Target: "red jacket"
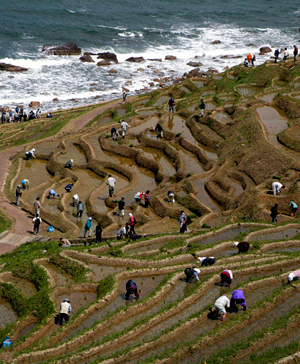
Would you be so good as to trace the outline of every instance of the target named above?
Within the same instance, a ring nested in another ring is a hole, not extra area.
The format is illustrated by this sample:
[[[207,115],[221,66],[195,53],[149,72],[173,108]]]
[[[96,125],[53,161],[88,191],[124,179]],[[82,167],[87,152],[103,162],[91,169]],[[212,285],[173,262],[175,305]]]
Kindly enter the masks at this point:
[[[135,220],[134,216],[131,216],[129,220],[129,224],[130,226],[134,226],[135,224]]]

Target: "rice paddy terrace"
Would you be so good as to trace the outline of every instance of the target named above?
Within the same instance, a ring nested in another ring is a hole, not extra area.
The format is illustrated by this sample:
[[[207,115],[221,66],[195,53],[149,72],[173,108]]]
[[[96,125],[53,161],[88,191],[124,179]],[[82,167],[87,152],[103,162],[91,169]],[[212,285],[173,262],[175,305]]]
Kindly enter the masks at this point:
[[[287,274],[300,267],[300,227],[298,219],[290,216],[289,201],[294,200],[299,206],[300,134],[300,86],[299,65],[288,61],[277,64],[269,63],[253,68],[237,67],[208,78],[188,77],[177,84],[131,99],[125,104],[115,103],[100,110],[98,106],[55,113],[53,118],[13,125],[1,125],[2,138],[0,146],[7,154],[17,144],[2,192],[13,202],[16,185],[24,178],[30,179],[30,188],[22,193],[21,208],[31,217],[35,198],[40,196],[43,225],[39,237],[21,236],[21,242],[28,241],[10,253],[0,256],[0,310],[1,338],[9,334],[15,345],[0,352],[0,359],[5,363],[150,363],[155,362],[202,363],[236,362],[255,363],[293,362],[293,355],[298,351],[300,328],[299,298],[300,286],[298,282],[287,285]],[[218,297],[237,288],[244,289],[248,311],[228,314],[225,322],[208,319],[209,309]],[[106,241],[96,246],[86,247],[80,244],[84,223],[89,215],[102,224]],[[137,232],[145,236],[136,242],[116,241],[115,232],[126,222],[129,211],[133,213],[137,221]],[[187,266],[198,265],[197,256],[215,256],[216,262],[213,266],[201,268],[200,282],[185,283],[183,271]],[[54,317],[62,300],[68,297],[73,308],[69,323],[61,327],[54,324]],[[85,204],[82,219],[76,218],[76,209],[72,205],[72,194],[63,193],[67,183],[74,183],[73,190]],[[111,140],[110,131],[123,117],[130,126],[125,139]],[[125,284],[128,279],[134,279],[140,291],[140,300],[125,300]],[[230,288],[215,286],[224,267],[233,270],[234,279]],[[146,208],[134,202],[135,192],[151,190],[151,206]],[[189,217],[189,234],[179,234],[178,218],[182,208]],[[248,241],[251,245],[249,253],[237,255],[233,241]],[[275,203],[279,203],[279,226],[270,225],[270,209]],[[286,187],[279,196],[270,194],[271,183],[279,179]],[[117,181],[114,197],[108,197],[107,175],[112,174]],[[75,244],[69,249],[60,248],[56,241],[60,236],[70,238]],[[117,201],[125,196],[126,207],[124,220],[117,216]],[[164,127],[164,138],[159,140],[151,129],[159,122]],[[167,102],[171,95],[176,99],[176,113],[167,113]],[[36,148],[36,159],[26,161],[24,157],[25,150]],[[46,199],[50,187],[63,196],[59,199]],[[206,113],[202,119],[199,108],[200,97],[206,101]],[[174,204],[167,201],[168,190],[175,190],[176,200]],[[0,244],[12,239],[12,232],[4,232]],[[70,170],[63,167],[71,157],[76,165]],[[46,232],[49,225],[54,225],[55,233]]]

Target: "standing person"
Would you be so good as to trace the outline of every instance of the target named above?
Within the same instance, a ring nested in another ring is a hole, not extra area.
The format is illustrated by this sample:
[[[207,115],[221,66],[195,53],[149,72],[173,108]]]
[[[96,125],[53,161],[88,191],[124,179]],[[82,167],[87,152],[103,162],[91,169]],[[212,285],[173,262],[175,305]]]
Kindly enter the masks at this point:
[[[99,242],[100,244],[102,240],[102,228],[100,222],[98,222],[98,223],[95,230],[96,238],[96,246]]]
[[[30,150],[25,153],[26,159],[27,160],[31,160],[32,158],[36,158],[34,154],[35,152],[35,148],[34,148]]]
[[[116,180],[110,175],[109,174],[106,184],[108,185],[109,189],[109,197],[112,197],[113,195],[116,182]]]
[[[22,188],[25,189],[29,189],[29,180],[28,179],[24,179],[20,182],[22,183]]]
[[[232,282],[233,276],[232,271],[228,269],[225,269],[221,274],[221,285],[226,286],[224,287],[229,286],[230,286]]]
[[[125,121],[123,118],[120,122],[121,124],[122,133],[122,137],[124,140],[127,130],[127,128],[130,128],[130,125],[126,122]]]
[[[79,200],[77,207],[77,213],[76,217],[79,218],[77,217],[81,218],[82,216],[82,214],[84,210],[84,206],[82,202],[80,201]]]
[[[172,96],[168,102],[168,109],[170,113],[174,113],[175,111],[175,101],[173,97]]]
[[[179,217],[180,227],[181,230],[182,226],[187,219],[187,217],[185,213],[184,214],[184,210],[181,210],[181,213]]]
[[[73,162],[74,164],[73,159],[71,159],[65,164],[65,168],[71,169],[74,165]]]
[[[272,185],[273,195],[276,196],[276,191],[278,194],[282,191],[280,190],[285,188],[285,186],[279,182],[275,181],[277,182],[273,182]]]
[[[171,191],[168,191],[168,202],[170,202],[175,203],[175,194],[173,190],[169,190]]]
[[[296,62],[297,61],[298,49],[296,45],[294,45],[294,51],[293,49],[294,58],[294,62]]]
[[[157,132],[157,139],[159,138],[163,138],[163,128],[161,124],[157,123],[156,128],[153,130]]]
[[[201,266],[210,266],[214,264],[215,262],[215,258],[213,257],[199,257],[197,258],[201,264]]]
[[[125,90],[124,89],[122,94],[123,100],[122,104],[123,103],[125,103],[127,99],[127,94]]]
[[[119,210],[117,215],[122,217],[122,218],[124,217],[125,201],[124,197],[122,197],[120,201],[119,199],[118,205],[118,208]]]
[[[289,55],[289,53],[286,47],[285,48],[283,54],[283,61],[287,60],[287,59]]]
[[[92,217],[89,217],[84,227],[84,238],[85,238],[88,231],[88,236],[91,236],[92,229],[91,231],[92,225]]]
[[[115,139],[116,141],[117,137],[119,137],[118,131],[116,127],[113,127],[111,130],[111,136],[114,141]]]
[[[199,117],[203,117],[204,115],[205,108],[205,104],[203,99],[201,99],[200,108],[201,112],[201,116]]]
[[[297,212],[298,208],[297,204],[293,201],[290,201],[290,205],[291,217],[296,217]]]
[[[236,312],[238,311],[238,307],[236,306],[240,305],[243,309],[245,312],[246,308],[246,302],[245,297],[243,291],[238,289],[239,290],[234,290],[232,293],[232,295],[230,303],[230,307],[232,311]]]
[[[252,56],[250,52],[247,56],[247,61],[250,63],[252,59]]]
[[[72,308],[69,299],[66,299],[61,303],[60,308],[60,325],[63,325],[63,321],[65,321],[67,323],[69,319],[69,315],[72,311]]]
[[[72,202],[74,207],[77,206],[78,206],[79,200],[79,196],[80,195],[77,194],[73,195],[72,200]]]
[[[33,218],[32,223],[33,221],[33,231],[34,235],[37,235],[39,232],[40,225],[42,221],[42,220],[39,216],[38,214],[37,216]]]
[[[20,204],[20,199],[22,195],[21,188],[21,186],[19,185],[17,185],[16,192],[16,206],[19,206]]]
[[[246,253],[249,249],[250,245],[248,242],[234,242],[233,246],[238,248],[238,254],[242,253]]]
[[[139,299],[139,294],[136,283],[134,281],[130,280],[128,280],[126,284],[126,292],[125,299],[128,300],[130,299],[130,295],[133,294],[135,294],[135,298],[138,299]]]
[[[129,213],[129,222],[128,220],[129,226],[129,236],[130,238],[132,234],[136,234],[135,231],[136,220],[132,213]]]
[[[224,321],[226,317],[226,308],[229,308],[230,306],[230,301],[227,294],[224,294],[224,295],[218,298],[215,302],[214,306],[217,312],[220,313],[222,318],[221,321]]]
[[[41,116],[41,112],[39,108],[36,112],[36,117],[39,119]]]
[[[256,61],[256,57],[254,54],[251,60],[252,66],[254,66],[254,62]]]
[[[277,217],[279,213],[278,210],[278,206],[280,206],[276,203],[271,209],[271,213],[270,215],[272,219],[272,223],[277,224]]]
[[[150,204],[151,195],[150,190],[147,190],[147,191],[143,193],[145,202],[144,205],[145,208],[147,208]]]
[[[279,49],[276,49],[274,53],[275,59],[275,63],[278,63],[278,60],[280,52]]]
[[[37,197],[35,202],[34,203],[35,213],[35,217],[40,216],[40,211],[41,205],[39,200],[41,199],[38,197]]]

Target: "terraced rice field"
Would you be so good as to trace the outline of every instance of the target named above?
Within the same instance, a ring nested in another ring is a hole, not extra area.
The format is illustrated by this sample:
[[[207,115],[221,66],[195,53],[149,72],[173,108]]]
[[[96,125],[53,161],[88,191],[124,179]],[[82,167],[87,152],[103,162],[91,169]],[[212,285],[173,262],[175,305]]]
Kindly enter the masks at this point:
[[[36,196],[41,199],[42,234],[9,254],[0,256],[0,313],[1,337],[9,335],[15,343],[9,350],[0,349],[0,360],[5,363],[231,363],[274,363],[299,351],[300,282],[287,283],[287,274],[300,268],[300,226],[298,218],[290,217],[289,201],[300,202],[298,129],[300,117],[297,99],[289,97],[294,88],[298,64],[293,69],[288,61],[276,69],[270,63],[247,70],[237,68],[216,77],[187,79],[171,88],[156,91],[141,100],[136,98],[124,105],[106,111],[90,119],[80,128],[60,119],[65,128],[40,141],[43,125],[19,154],[14,157],[4,186],[7,197],[13,202],[16,187],[24,177],[30,179],[30,188],[22,193],[21,206],[31,217]],[[234,289],[242,289],[246,296],[247,310],[228,314],[225,321],[213,319],[209,311],[218,297],[226,293],[230,296]],[[116,240],[115,233],[127,221],[129,212],[133,213],[137,221],[136,231],[143,236],[138,241]],[[7,148],[16,140],[20,145],[26,132],[34,132],[35,125],[16,125],[15,133],[11,132],[12,126],[4,126],[2,147]],[[197,257],[214,255],[216,262],[212,267],[202,267],[198,282],[187,283],[183,272],[186,267],[200,267]],[[103,242],[94,246],[94,236],[83,240],[83,228],[88,216],[103,226]],[[73,307],[69,322],[61,327],[54,321],[60,302],[68,297]],[[130,125],[125,139],[111,140],[110,131],[114,125],[120,130],[119,120],[122,116]],[[141,298],[125,300],[125,285],[130,278],[136,281]],[[234,278],[230,288],[217,285],[224,268],[232,269]],[[150,189],[151,199],[148,209],[134,201],[134,194]],[[82,218],[76,218],[77,209],[72,204],[73,193],[78,194],[85,207]],[[182,209],[188,217],[189,231],[180,235],[178,218]],[[233,245],[234,241],[247,241],[252,245],[247,253],[239,255]],[[279,226],[271,225],[270,208],[279,203]],[[109,197],[106,180],[111,173],[117,181],[113,197]],[[280,195],[272,196],[271,183],[279,180],[286,186]],[[170,114],[165,110],[171,93],[176,99],[176,114]],[[117,216],[120,197],[126,198],[125,218]],[[68,237],[73,247],[66,249],[57,246],[59,237]],[[25,150],[35,147],[37,159],[24,161]],[[203,96],[207,106],[205,117],[200,117],[199,100]],[[153,130],[158,122],[164,127],[164,137],[159,139]],[[49,188],[54,188],[62,198],[47,199]],[[168,202],[168,190],[175,190],[175,203]],[[75,164],[71,170],[63,167],[71,157]],[[64,192],[67,183],[74,183],[72,193]],[[71,113],[74,118],[87,115],[81,110]],[[46,232],[49,225],[54,225],[54,233]],[[285,82],[287,68],[292,74]],[[52,120],[45,127],[55,127]],[[270,78],[264,84],[265,74]],[[293,362],[293,357],[284,362]]]

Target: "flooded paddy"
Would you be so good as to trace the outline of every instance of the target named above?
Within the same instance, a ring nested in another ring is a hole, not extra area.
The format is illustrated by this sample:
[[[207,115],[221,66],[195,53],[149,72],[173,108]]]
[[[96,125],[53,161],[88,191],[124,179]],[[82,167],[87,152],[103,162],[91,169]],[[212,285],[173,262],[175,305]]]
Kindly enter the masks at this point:
[[[176,169],[173,167],[173,163],[166,156],[162,151],[154,148],[147,147],[143,147],[139,149],[141,149],[146,157],[150,159],[154,160],[158,163],[159,163],[162,169],[162,173],[168,176],[172,176],[176,173]]]
[[[215,212],[221,212],[222,208],[217,202],[210,197],[205,188],[205,186],[206,182],[211,178],[209,177],[205,178],[194,179],[192,182],[195,186],[198,191],[198,193],[196,196],[201,202]]]
[[[15,276],[10,272],[5,272],[1,277],[1,281],[8,283],[10,283],[16,286],[18,290],[20,290],[25,296],[30,297],[36,293],[37,292],[35,287],[34,284],[25,279]]]
[[[300,233],[300,227],[298,228],[289,228],[287,227],[286,229],[279,231],[281,230],[270,232],[267,231],[256,234],[258,235],[253,235],[249,237],[249,242],[252,241],[273,240],[271,241],[277,240],[281,240],[288,239],[292,238]]]
[[[17,315],[15,311],[13,309],[10,303],[9,303],[5,300],[1,298],[0,299],[0,327],[3,329],[8,325],[16,321],[18,316]]]
[[[68,149],[65,154],[61,153],[57,158],[57,161],[62,164],[66,164],[70,159],[73,159],[74,161],[74,165],[76,168],[76,165],[83,165],[87,164],[87,159],[84,153],[80,148],[69,143],[68,144]]]
[[[46,168],[48,161],[44,160],[34,159],[30,160],[22,160],[21,163],[21,167],[20,178],[15,181],[13,189],[15,189],[19,183],[20,184],[21,184],[21,180],[24,179],[28,179],[29,181],[29,185],[30,189],[38,186],[43,183],[50,181],[53,177],[52,176],[47,170]]]
[[[80,292],[76,292],[72,291],[74,292],[67,292],[56,297],[56,301],[60,304],[62,302],[67,298],[68,298],[70,302],[72,307],[72,311],[71,315],[77,313],[77,311],[89,305],[97,299],[97,293],[92,291]]]

